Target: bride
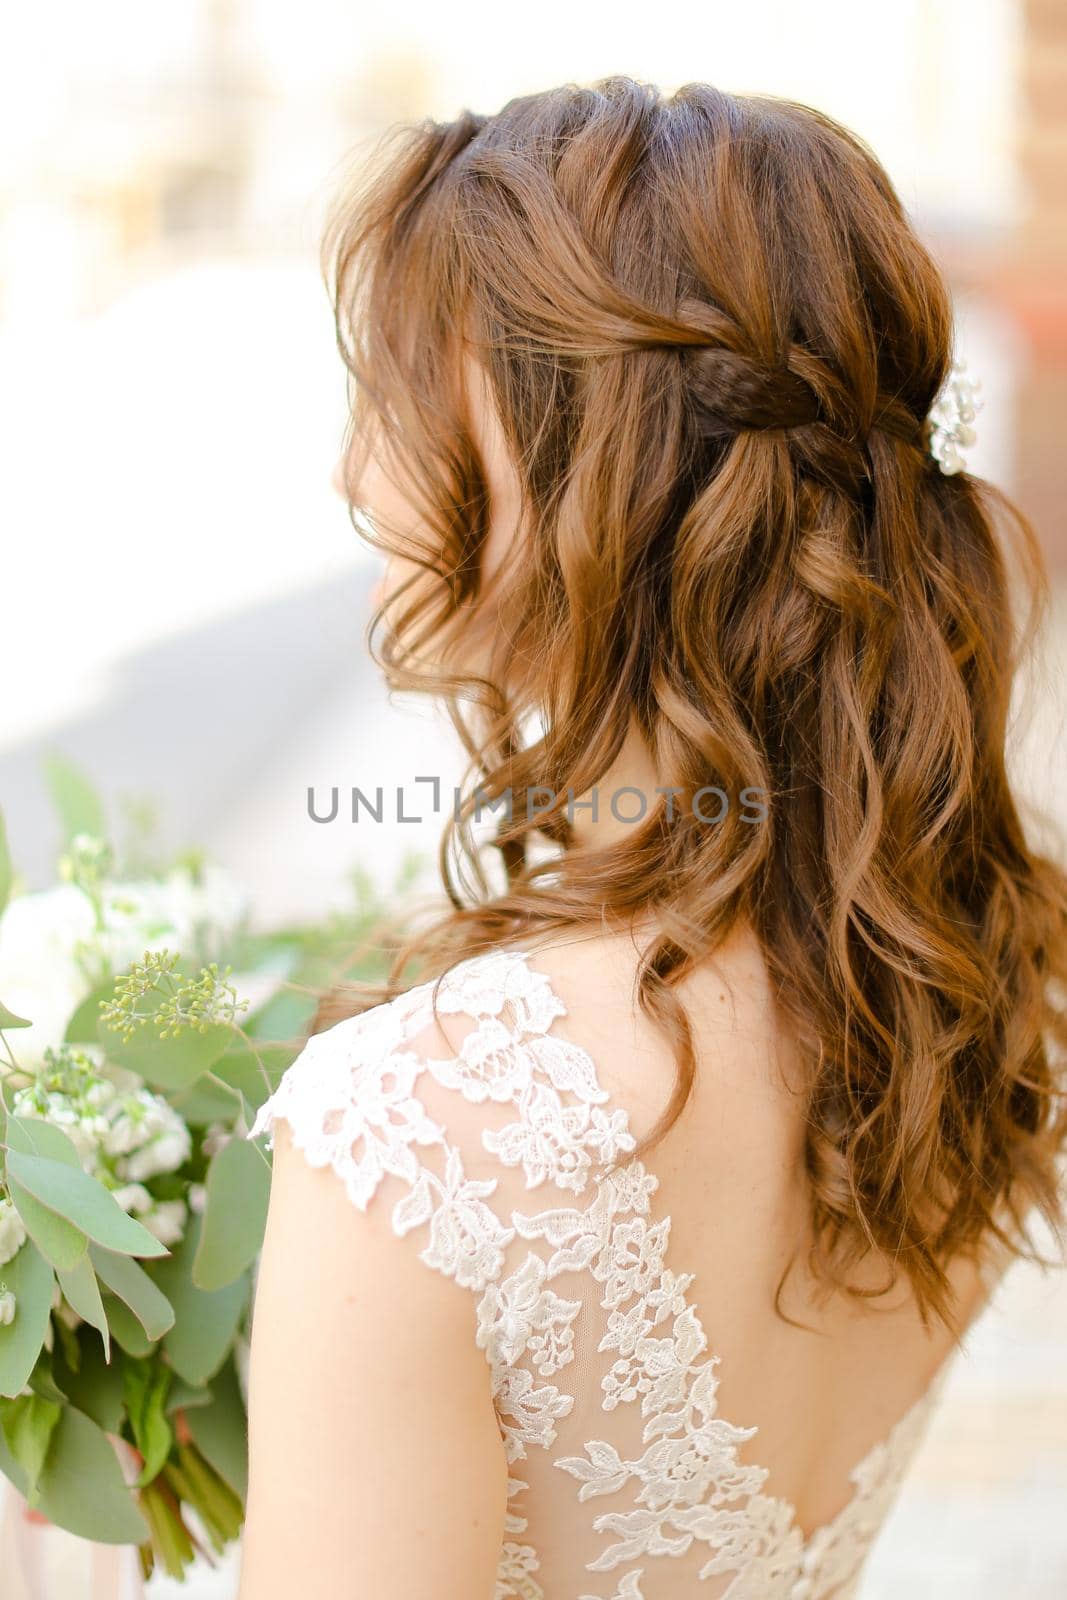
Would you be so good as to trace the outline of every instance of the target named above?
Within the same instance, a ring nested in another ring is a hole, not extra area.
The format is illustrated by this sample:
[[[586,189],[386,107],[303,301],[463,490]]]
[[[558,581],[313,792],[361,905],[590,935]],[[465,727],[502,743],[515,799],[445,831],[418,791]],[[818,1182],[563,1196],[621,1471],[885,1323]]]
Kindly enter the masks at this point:
[[[272,1135],[276,1165],[251,1338],[249,1499],[241,1600],[839,1600],[856,1595],[863,1564],[965,1334],[1008,1261],[1033,1250],[1028,1218],[1061,1219],[1067,876],[1028,846],[1005,771],[1005,725],[1022,630],[1020,573],[1040,600],[1043,577],[1031,528],[999,491],[964,468],[975,393],[953,361],[951,298],[882,168],[858,138],[809,106],[687,84],[671,97],[626,77],[515,98],[494,115],[395,126],[332,213],[323,248],[354,405],[340,483],[388,562],[376,656],[394,687],[429,691],[447,706],[471,757],[470,782],[441,839],[448,908],[409,930],[388,984],[332,992],[312,1036],[251,1130]]]

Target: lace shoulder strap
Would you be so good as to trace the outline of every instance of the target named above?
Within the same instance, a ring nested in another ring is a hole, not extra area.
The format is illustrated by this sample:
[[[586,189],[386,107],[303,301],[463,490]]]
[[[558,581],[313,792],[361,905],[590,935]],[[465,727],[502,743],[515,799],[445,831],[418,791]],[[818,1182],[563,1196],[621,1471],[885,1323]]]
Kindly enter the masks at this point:
[[[364,1211],[388,1174],[402,1182],[392,1210],[392,1227],[399,1236],[425,1224],[431,1231],[421,1259],[471,1289],[483,1289],[499,1277],[506,1245],[516,1234],[487,1202],[497,1188],[500,1165],[522,1168],[527,1189],[550,1180],[563,1189],[584,1189],[591,1164],[608,1164],[635,1144],[619,1117],[598,1109],[607,1096],[598,1086],[587,1053],[547,1032],[554,1018],[565,1011],[546,975],[529,968],[520,952],[505,951],[473,956],[453,966],[437,984],[432,980],[311,1037],[257,1115],[248,1137],[271,1133],[278,1118],[288,1122],[294,1142],[312,1165],[335,1170],[354,1204]],[[428,1053],[445,1043],[434,1013],[471,1023],[453,1054]],[[510,1122],[463,1114],[462,1106],[514,1105],[518,1114]]]

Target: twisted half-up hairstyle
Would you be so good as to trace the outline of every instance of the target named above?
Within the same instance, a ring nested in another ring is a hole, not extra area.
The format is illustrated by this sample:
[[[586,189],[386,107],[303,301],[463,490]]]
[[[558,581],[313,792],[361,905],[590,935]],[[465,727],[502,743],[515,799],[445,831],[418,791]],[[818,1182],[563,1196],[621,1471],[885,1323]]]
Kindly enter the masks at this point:
[[[618,76],[512,99],[498,114],[393,127],[329,217],[323,255],[351,390],[350,483],[372,443],[400,465],[421,518],[417,532],[374,529],[371,538],[419,564],[377,657],[393,687],[430,691],[445,703],[471,757],[463,807],[444,829],[439,863],[450,906],[402,934],[388,983],[342,986],[320,1010],[320,1026],[442,971],[461,957],[555,930],[620,928],[647,912],[659,930],[640,961],[636,997],[673,1040],[679,1070],[672,1100],[636,1154],[658,1142],[685,1105],[695,1073],[692,1035],[675,986],[744,919],[758,937],[775,992],[806,1062],[807,1159],[818,1274],[849,1294],[851,1269],[871,1249],[909,1276],[921,1308],[953,1323],[946,1263],[995,1239],[1018,1255],[1032,1252],[1031,1211],[1061,1222],[1057,1161],[1066,1137],[1067,877],[1027,842],[1005,767],[1012,676],[1047,596],[1039,548],[1026,519],[986,480],[942,473],[926,448],[926,418],[954,358],[950,294],[882,168],[861,139],[807,105],[687,84],[670,96]],[[491,667],[464,672],[461,644],[478,610],[491,497],[460,379],[471,354],[480,365],[522,486],[521,535],[494,592]],[[577,842],[567,804],[602,778],[636,726],[665,793],[622,842]],[[762,792],[762,821],[737,805],[711,827],[685,801],[706,786]],[[472,824],[506,794],[512,805],[479,844]]]

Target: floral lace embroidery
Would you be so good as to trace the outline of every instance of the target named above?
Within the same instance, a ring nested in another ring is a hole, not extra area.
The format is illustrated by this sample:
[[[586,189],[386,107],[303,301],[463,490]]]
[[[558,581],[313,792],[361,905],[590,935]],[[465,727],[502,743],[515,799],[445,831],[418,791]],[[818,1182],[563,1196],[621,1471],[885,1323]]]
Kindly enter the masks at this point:
[[[457,1054],[446,1059],[417,1056],[405,1047],[433,1018],[433,981],[312,1037],[257,1116],[249,1137],[266,1132],[283,1116],[311,1165],[334,1167],[356,1207],[365,1210],[387,1172],[408,1184],[391,1217],[396,1234],[430,1228],[420,1259],[479,1294],[476,1338],[490,1366],[494,1403],[509,1464],[552,1445],[575,1399],[547,1381],[573,1361],[574,1326],[583,1301],[564,1299],[548,1285],[563,1272],[588,1272],[602,1287],[608,1330],[597,1349],[615,1357],[602,1379],[602,1409],[638,1405],[644,1450],[627,1460],[607,1440],[587,1440],[584,1453],[552,1463],[577,1479],[579,1502],[633,1486],[634,1509],[597,1516],[592,1528],[614,1537],[586,1570],[598,1572],[664,1555],[679,1556],[700,1540],[710,1552],[698,1575],[735,1574],[722,1600],[844,1600],[897,1489],[941,1386],[940,1378],[851,1475],[855,1492],[840,1514],[805,1541],[790,1503],[762,1492],[768,1469],[741,1462],[738,1451],[758,1430],[735,1426],[717,1415],[717,1355],[705,1356],[707,1338],[685,1295],[694,1278],[664,1267],[671,1218],[651,1222],[649,1201],[659,1182],[639,1161],[615,1165],[635,1144],[624,1109],[609,1107],[590,1054],[547,1030],[566,1010],[545,975],[527,966],[525,950],[505,950],[460,961],[437,985],[437,1011],[475,1019]],[[513,1103],[518,1116],[500,1130],[483,1129],[482,1144],[506,1166],[522,1168],[528,1190],[550,1182],[559,1190],[581,1195],[594,1180],[595,1194],[585,1210],[562,1206],[530,1214],[514,1211],[507,1227],[487,1203],[498,1181],[469,1179],[443,1128],[429,1118],[414,1091],[424,1070],[472,1103]],[[519,1541],[528,1523],[512,1504],[528,1484],[511,1476],[495,1600],[545,1600],[535,1548]],[[582,1595],[578,1600],[643,1600],[641,1564],[622,1575],[611,1596]],[[544,1241],[549,1256],[528,1252],[517,1269],[501,1280],[506,1246],[516,1238]],[[420,1161],[418,1150],[443,1147],[444,1177]]]

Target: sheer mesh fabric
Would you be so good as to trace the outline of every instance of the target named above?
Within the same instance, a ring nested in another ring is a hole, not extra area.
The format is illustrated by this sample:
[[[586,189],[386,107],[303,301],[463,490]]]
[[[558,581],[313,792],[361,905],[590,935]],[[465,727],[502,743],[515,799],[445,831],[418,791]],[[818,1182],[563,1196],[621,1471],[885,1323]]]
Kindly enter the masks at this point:
[[[309,1162],[335,1169],[355,1206],[388,1205],[398,1240],[473,1294],[473,1335],[484,1352],[511,1481],[495,1600],[848,1600],[943,1385],[944,1372],[851,1474],[851,1497],[837,1516],[805,1539],[792,1504],[770,1492],[754,1427],[738,1426],[718,1410],[719,1365],[689,1294],[694,1281],[670,1250],[670,1217],[656,1209],[656,1173],[627,1158],[635,1143],[626,1110],[602,1088],[595,1061],[559,1024],[567,1012],[551,981],[522,949],[471,957],[451,970],[437,988],[437,1012],[456,1019],[453,1050],[433,1020],[431,982],[311,1038],[255,1121],[253,1138],[284,1117]]]

